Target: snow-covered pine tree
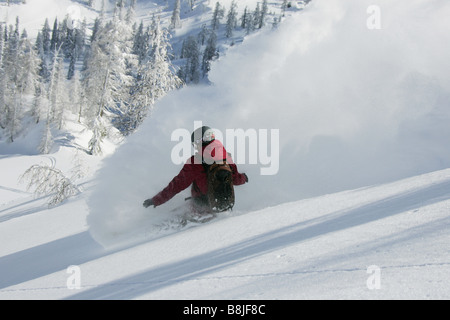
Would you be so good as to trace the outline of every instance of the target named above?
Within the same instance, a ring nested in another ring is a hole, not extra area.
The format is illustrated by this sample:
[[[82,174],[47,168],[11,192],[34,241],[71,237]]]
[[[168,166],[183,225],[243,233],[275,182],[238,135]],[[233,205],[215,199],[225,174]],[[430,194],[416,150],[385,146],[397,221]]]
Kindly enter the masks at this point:
[[[220,22],[220,21],[224,16],[224,10],[220,4],[219,2],[216,2],[215,8],[213,12],[212,20],[211,21],[211,25],[213,30],[217,30],[219,26]]]
[[[253,14],[249,11],[248,10],[244,17],[242,18],[246,20],[242,23],[245,24],[245,31],[246,35],[249,35],[254,29]]]
[[[86,93],[83,86],[83,82],[81,78],[81,75],[76,72],[72,81],[78,81],[77,85],[79,86],[78,109],[76,115],[77,113],[77,119],[78,123],[82,123],[82,118],[90,118],[87,115],[89,114],[88,109],[89,111],[88,104],[88,99]]]
[[[65,59],[70,58],[70,55],[74,49],[74,30],[71,24],[70,26],[67,15],[64,20],[60,23],[58,32],[60,36],[59,39],[58,46],[61,46],[63,53]]]
[[[135,15],[136,4],[136,0],[130,0],[129,6],[127,11],[125,19],[127,23],[131,25],[132,24],[134,23]]]
[[[44,57],[43,43],[43,39],[41,31],[38,31],[37,38],[36,36],[35,49],[36,47],[38,57],[42,60],[43,55]],[[41,69],[41,66],[40,67]]]
[[[40,80],[39,71],[40,60],[34,47],[26,35],[26,32],[24,31],[21,37],[19,44],[19,64],[21,67],[19,82],[19,86],[22,94],[34,94],[37,85]]]
[[[101,29],[102,25],[102,21],[101,19],[97,17],[94,22],[94,24],[91,31],[90,43],[92,44],[96,39],[97,34],[100,29]]]
[[[144,32],[144,28],[143,21],[141,21],[136,31],[134,37],[133,48],[133,52],[136,56],[137,54],[139,64],[141,64],[146,57],[148,50],[148,46],[149,40],[148,38],[149,32]]]
[[[45,54],[49,54],[50,52],[50,46],[51,38],[50,34],[51,30],[49,24],[48,19],[46,19],[43,27],[41,32],[42,36],[42,38],[43,50]]]
[[[169,33],[167,29],[162,29],[159,17],[156,21],[152,34],[151,44],[151,51],[149,51],[147,65],[147,69],[150,73],[153,79],[148,83],[150,86],[150,95],[152,104],[168,92],[179,87],[183,83],[173,72],[173,66],[170,60],[169,55],[170,44],[169,39]],[[146,77],[149,81],[152,78]]]
[[[240,19],[241,21],[241,27],[242,29],[246,29],[246,25],[248,21],[248,7],[246,6],[242,15]]]
[[[182,53],[182,57],[186,60],[186,64],[183,68],[179,70],[178,75],[185,83],[193,82],[194,83],[198,83],[200,79],[200,61],[199,63],[200,55],[200,49],[196,37],[190,35],[183,43]]]
[[[69,99],[68,104],[72,113],[78,115],[78,120],[80,123],[81,117],[81,113],[83,109],[82,98],[81,88],[80,85],[79,73],[76,69],[71,80],[70,78],[68,94]]]
[[[217,44],[217,37],[216,33],[212,30],[211,29],[207,42],[206,47],[203,54],[202,63],[202,70],[203,76],[206,76],[207,74],[210,70],[210,66],[211,62],[213,59],[218,57]]]
[[[261,29],[265,24],[265,19],[268,13],[268,5],[267,0],[263,0],[262,7],[259,17],[259,19],[258,28]]]
[[[3,61],[4,45],[5,47],[4,34],[3,27],[0,23],[0,129],[4,129],[6,125],[6,121],[5,117],[6,113],[5,103],[6,93],[6,74],[4,68]],[[0,139],[1,137],[1,130],[0,132]]]
[[[89,152],[93,154],[101,153],[101,140],[107,127],[118,117],[122,114],[129,100],[130,88],[133,82],[133,78],[129,71],[129,66],[137,66],[137,56],[132,53],[132,27],[125,20],[120,18],[122,15],[120,6],[118,6],[112,20],[107,23],[104,27],[100,26],[95,38],[91,45],[90,52],[86,62],[86,68],[83,74],[83,86],[88,104],[91,108],[90,112],[84,113],[88,116],[89,122],[89,126],[93,129],[94,133],[90,143]]]
[[[39,68],[38,73],[40,77],[44,82],[48,80],[50,75],[48,63],[47,54],[44,48],[44,38],[43,34],[40,30],[37,35],[35,46],[36,50],[37,50],[37,54],[39,61]]]
[[[54,52],[59,46],[60,39],[59,38],[58,20],[56,17],[53,24],[53,27],[50,40],[49,52]]]
[[[19,81],[21,77],[21,70],[19,55],[20,46],[19,31],[19,20],[17,17],[15,28],[11,26],[7,39],[2,60],[3,66],[3,74],[5,77],[4,87],[0,89],[3,91],[3,102],[4,104],[2,112],[3,116],[3,122],[2,126],[5,130],[9,142],[13,142],[21,129],[22,110],[20,102],[21,102],[21,91]]]
[[[237,5],[235,1],[236,0],[233,0],[231,4],[230,8],[227,15],[226,28],[225,36],[230,39],[233,35],[233,31],[235,28],[237,24]]]
[[[3,60],[4,42],[5,44],[4,35],[3,26],[4,25],[0,24],[0,67],[2,66]]]
[[[107,131],[107,126],[111,125],[110,124],[105,122],[107,121],[106,120],[100,116],[98,116],[94,119],[93,130],[93,134],[88,144],[88,153],[91,155],[100,155],[103,153],[101,143],[102,145],[103,140],[107,135],[108,129]]]
[[[288,0],[283,0],[281,7],[281,14],[283,18],[285,15],[286,10],[288,7]]]
[[[207,27],[205,23],[202,27],[202,29],[199,33],[198,36],[201,47],[202,46],[204,45],[207,39],[208,38],[211,31]]]
[[[51,111],[51,107],[52,106],[48,105],[47,115],[44,132],[43,133],[40,144],[38,147],[38,151],[42,154],[46,154],[50,153],[52,147],[54,142],[53,137],[51,130],[51,123],[49,119]]]
[[[25,28],[19,37],[19,20],[17,17],[15,27],[10,26],[9,33],[4,33],[2,27],[0,39],[0,127],[4,130],[4,134],[10,142],[14,142],[16,137],[20,134],[24,126],[22,122],[26,113],[30,110],[30,106],[28,102],[27,95],[33,95],[35,91],[36,85],[39,77],[38,72],[39,59],[35,50],[28,38]]]
[[[45,92],[45,88],[42,77],[39,77],[36,86],[32,105],[31,114],[36,124],[40,122],[43,110],[44,98]]]
[[[50,79],[48,93],[48,99],[50,108],[49,117],[47,121],[57,126],[58,129],[61,129],[64,122],[64,111],[66,107],[68,99],[67,94],[67,90],[65,84],[64,70],[63,63],[63,58],[59,55],[61,55],[61,48],[58,48],[54,54],[54,59]]]
[[[253,29],[257,29],[259,26],[261,19],[261,12],[260,3],[258,2],[254,12],[253,13],[253,19],[252,23],[253,25]]]
[[[86,22],[85,19],[78,29],[72,25],[71,27],[66,29],[66,35],[63,46],[65,48],[64,53],[66,59],[69,60],[69,64],[67,76],[67,80],[71,80],[74,74],[75,70],[75,66],[77,62],[82,56],[84,52],[86,32]]]
[[[181,27],[181,23],[180,14],[181,7],[180,0],[176,0],[175,3],[174,9],[172,14],[170,26],[170,29],[177,29]]]
[[[86,19],[83,19],[83,20],[79,28],[75,28],[75,45],[76,49],[77,59],[80,59],[84,54],[84,52],[86,44],[86,32],[87,26]]]
[[[42,154],[49,154],[54,142],[52,131],[53,126],[60,118],[61,124],[62,122],[62,105],[59,104],[60,96],[64,92],[57,92],[61,90],[62,66],[62,59],[59,55],[60,50],[56,50],[53,56],[53,61],[51,69],[49,72],[47,89],[42,78],[37,87],[34,99],[34,105],[35,121],[39,122],[43,101],[46,101],[45,127],[43,133],[40,144],[38,147],[38,151]],[[42,98],[43,95],[46,95],[45,99]],[[61,116],[59,119],[56,115]]]
[[[70,55],[70,60],[68,69],[67,78],[69,80],[71,80],[75,72],[76,58],[76,52],[72,52]]]
[[[153,17],[151,28],[143,38],[147,39],[148,43],[139,47],[148,49],[139,65],[135,83],[131,90],[132,92],[126,115],[123,118],[124,125],[127,129],[127,133],[130,133],[137,128],[152,108],[156,100],[163,96],[168,92],[181,86],[182,82],[173,72],[173,67],[170,61],[168,52],[170,47],[168,30],[160,28],[160,19]]]

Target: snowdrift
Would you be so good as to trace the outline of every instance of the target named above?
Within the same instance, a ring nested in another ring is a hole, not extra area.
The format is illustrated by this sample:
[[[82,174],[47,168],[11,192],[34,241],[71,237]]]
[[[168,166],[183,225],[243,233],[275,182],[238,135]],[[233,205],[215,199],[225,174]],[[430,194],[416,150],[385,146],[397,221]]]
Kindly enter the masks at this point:
[[[123,234],[149,238],[153,226],[170,217],[172,211],[184,203],[185,194],[178,195],[168,203],[156,208],[143,209],[142,202],[160,191],[181,170],[181,164],[173,162],[172,152],[180,141],[172,139],[172,134],[181,129],[191,132],[200,121],[225,133],[227,129],[279,130],[279,169],[275,175],[261,175],[260,170],[264,165],[259,158],[255,165],[247,159],[238,164],[239,170],[248,174],[249,184],[237,187],[236,214],[304,198],[384,182],[449,167],[450,103],[450,48],[443,45],[450,42],[450,3],[426,0],[377,1],[376,10],[368,10],[372,1],[328,1],[314,0],[306,9],[283,22],[277,30],[269,30],[247,38],[243,44],[230,49],[226,55],[213,64],[209,86],[189,86],[168,95],[158,103],[154,111],[134,135],[128,138],[112,157],[107,158],[97,177],[98,183],[88,202],[90,212],[88,222],[92,236],[103,245],[115,243]],[[229,150],[236,159],[239,150]],[[229,149],[231,141],[223,141]]]

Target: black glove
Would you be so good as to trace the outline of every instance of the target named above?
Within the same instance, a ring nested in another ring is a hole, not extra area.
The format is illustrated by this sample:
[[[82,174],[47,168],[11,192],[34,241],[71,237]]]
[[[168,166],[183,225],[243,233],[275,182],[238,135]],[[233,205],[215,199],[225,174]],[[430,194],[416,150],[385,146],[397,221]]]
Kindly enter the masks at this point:
[[[246,173],[242,173],[244,174],[246,183],[248,183],[249,180],[247,174]]]
[[[150,199],[148,199],[143,202],[143,205],[146,209],[147,208],[152,205],[155,207],[155,204],[154,206],[153,201],[151,197]]]

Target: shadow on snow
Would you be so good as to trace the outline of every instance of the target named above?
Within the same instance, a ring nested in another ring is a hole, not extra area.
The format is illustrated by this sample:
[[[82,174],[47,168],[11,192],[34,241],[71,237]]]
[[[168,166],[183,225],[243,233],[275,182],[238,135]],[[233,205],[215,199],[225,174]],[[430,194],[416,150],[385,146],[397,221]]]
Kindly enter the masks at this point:
[[[320,222],[307,226],[311,221],[298,223],[298,224],[272,231],[228,247],[219,249],[170,264],[150,269],[144,272],[119,279],[73,295],[69,299],[132,299],[177,283],[194,280],[220,270],[244,261],[273,251],[281,248],[334,232],[347,229],[391,216],[423,206],[428,205],[450,199],[450,180],[416,191],[406,193],[355,208],[329,215],[327,219],[313,219]],[[65,267],[70,264],[66,262],[60,267]]]

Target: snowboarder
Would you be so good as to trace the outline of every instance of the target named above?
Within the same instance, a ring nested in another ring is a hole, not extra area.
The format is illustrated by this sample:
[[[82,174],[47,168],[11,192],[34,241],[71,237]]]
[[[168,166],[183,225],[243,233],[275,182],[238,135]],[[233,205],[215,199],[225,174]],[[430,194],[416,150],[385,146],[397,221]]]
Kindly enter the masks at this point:
[[[177,194],[191,185],[191,197],[192,211],[202,214],[210,213],[212,209],[208,200],[208,184],[207,169],[211,164],[218,163],[227,163],[231,169],[233,185],[241,185],[249,181],[246,173],[239,173],[236,164],[234,163],[221,142],[215,139],[214,131],[209,126],[204,126],[195,130],[191,136],[191,141],[197,152],[188,159],[181,170],[164,189],[153,197],[144,201],[143,206],[146,207],[152,206],[156,207],[168,201]]]

